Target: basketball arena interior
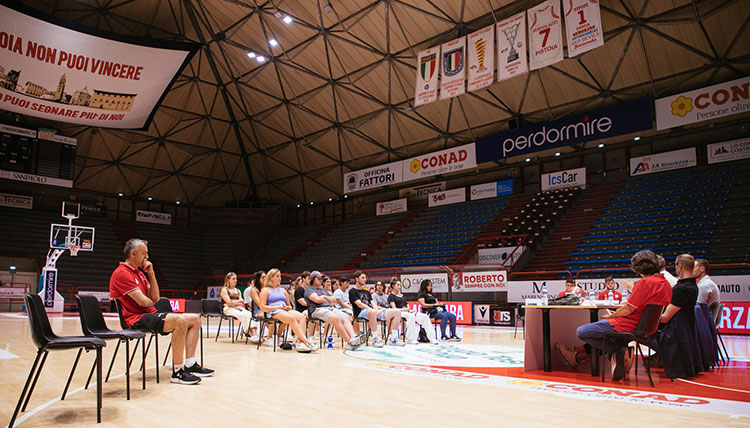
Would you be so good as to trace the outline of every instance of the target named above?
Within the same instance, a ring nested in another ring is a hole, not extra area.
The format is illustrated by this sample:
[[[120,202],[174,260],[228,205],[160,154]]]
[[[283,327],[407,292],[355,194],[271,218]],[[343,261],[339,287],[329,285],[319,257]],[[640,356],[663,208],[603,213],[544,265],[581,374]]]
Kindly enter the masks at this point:
[[[750,4],[744,0],[13,0],[0,3],[0,373],[0,427],[301,426],[419,427],[570,426],[623,422],[639,426],[750,427],[750,45]]]

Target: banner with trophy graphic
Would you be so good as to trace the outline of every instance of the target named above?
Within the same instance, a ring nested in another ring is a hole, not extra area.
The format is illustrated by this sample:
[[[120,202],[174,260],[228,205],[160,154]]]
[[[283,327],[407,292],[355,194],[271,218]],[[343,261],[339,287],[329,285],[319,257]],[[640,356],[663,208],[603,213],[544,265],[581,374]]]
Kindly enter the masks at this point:
[[[604,43],[599,4],[598,0],[564,0],[565,20],[567,37],[568,57],[573,57],[603,45]]]
[[[496,24],[498,45],[498,81],[502,81],[520,75],[525,74],[528,70],[526,50],[526,20],[525,12],[521,12]]]
[[[417,61],[417,68],[416,89],[414,105],[415,107],[435,101],[437,99],[438,79],[438,73],[440,45],[420,52]]]
[[[489,26],[468,35],[468,91],[475,91],[486,87],[493,83],[494,73],[494,42],[493,27]]]
[[[443,44],[442,49],[441,85],[440,98],[442,100],[457,96],[465,93],[466,44],[466,36],[464,36]]]
[[[547,0],[537,6],[527,10],[529,25],[529,46],[530,66],[531,70],[542,68],[553,64],[563,60],[562,27],[560,4],[559,0]]]

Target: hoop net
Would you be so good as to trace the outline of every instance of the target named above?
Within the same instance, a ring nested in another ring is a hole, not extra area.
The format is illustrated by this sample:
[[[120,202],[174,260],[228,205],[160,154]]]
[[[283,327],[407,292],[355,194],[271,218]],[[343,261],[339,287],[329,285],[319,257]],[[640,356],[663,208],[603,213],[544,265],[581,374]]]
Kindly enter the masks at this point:
[[[78,245],[74,245],[74,244],[72,245],[68,245],[67,247],[70,253],[70,256],[77,256],[78,250],[79,252],[80,246]]]

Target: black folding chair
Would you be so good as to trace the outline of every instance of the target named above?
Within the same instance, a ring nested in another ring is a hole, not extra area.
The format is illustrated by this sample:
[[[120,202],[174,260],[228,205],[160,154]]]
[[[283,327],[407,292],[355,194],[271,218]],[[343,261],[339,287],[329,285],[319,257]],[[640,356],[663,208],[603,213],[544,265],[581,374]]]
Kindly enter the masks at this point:
[[[722,361],[726,364],[730,361],[730,357],[728,353],[724,344],[723,339],[718,329],[719,324],[724,305],[720,304],[715,314],[713,314],[715,327],[716,327],[716,332],[719,343],[716,344],[718,355]],[[722,347],[723,349],[723,356],[722,353]]]
[[[640,355],[647,372],[651,386],[654,387],[649,365],[645,358],[641,349],[641,344],[648,344],[652,336],[657,332],[661,315],[665,306],[650,304],[645,307],[638,324],[634,331],[630,332],[609,332],[604,334],[602,340],[614,339],[622,343],[626,346],[630,341],[636,341],[636,352]],[[604,381],[606,371],[602,363],[602,381]],[[635,373],[637,376],[637,356],[636,354],[635,369]],[[603,352],[601,357],[606,357]]]
[[[154,330],[139,330],[145,333],[150,333],[151,335],[147,345],[143,351],[144,355],[141,368],[139,370],[145,370],[145,355],[148,354],[152,340],[156,337],[155,344],[155,360],[156,380],[158,384],[160,380],[159,375],[159,368],[158,335],[162,334]],[[124,330],[129,328],[126,323],[122,311],[122,305],[119,299],[114,299],[115,303],[118,313],[120,321],[121,327]],[[171,347],[171,341],[170,344]],[[131,359],[132,362],[132,356]]]
[[[224,319],[228,320],[230,324],[230,338],[234,344],[234,317],[225,315],[221,310],[221,302],[213,299],[201,299],[201,316],[206,318],[207,337],[209,337],[209,320],[213,317],[217,317],[220,319],[219,324],[215,338],[216,342],[220,333],[221,324]]]
[[[108,370],[105,379],[107,383],[121,342],[125,342],[126,373],[126,383],[127,399],[130,400],[130,369],[132,362],[130,355],[129,346],[131,340],[136,340],[136,344],[133,352],[133,358],[137,349],[139,341],[142,340],[145,347],[145,333],[134,329],[116,330],[111,330],[107,327],[97,297],[88,295],[76,295],[82,330],[84,336],[91,337],[96,337],[105,340],[118,339],[116,347]],[[145,365],[142,370],[143,386],[145,390]],[[86,388],[88,388],[93,372],[93,367],[86,383]],[[145,360],[145,348],[142,348],[144,360]]]
[[[79,349],[75,360],[60,400],[64,400],[82,352],[85,348],[86,351],[95,350],[97,354],[94,365],[97,369],[97,422],[101,424],[102,394],[102,350],[106,343],[103,339],[92,337],[72,336],[58,337],[52,330],[40,296],[32,293],[25,293],[24,297],[27,308],[28,317],[33,340],[38,348],[37,354],[8,427],[12,428],[19,412],[25,411],[49,352],[55,350]]]

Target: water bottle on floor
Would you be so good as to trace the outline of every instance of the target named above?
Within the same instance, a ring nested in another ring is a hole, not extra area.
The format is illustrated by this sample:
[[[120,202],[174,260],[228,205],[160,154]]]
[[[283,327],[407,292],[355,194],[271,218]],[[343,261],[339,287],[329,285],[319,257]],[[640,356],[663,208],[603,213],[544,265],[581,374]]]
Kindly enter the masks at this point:
[[[543,285],[541,293],[541,305],[545,306],[548,305],[548,291],[546,285]]]
[[[328,336],[327,341],[327,348],[329,349],[333,349],[333,340],[332,336]]]

